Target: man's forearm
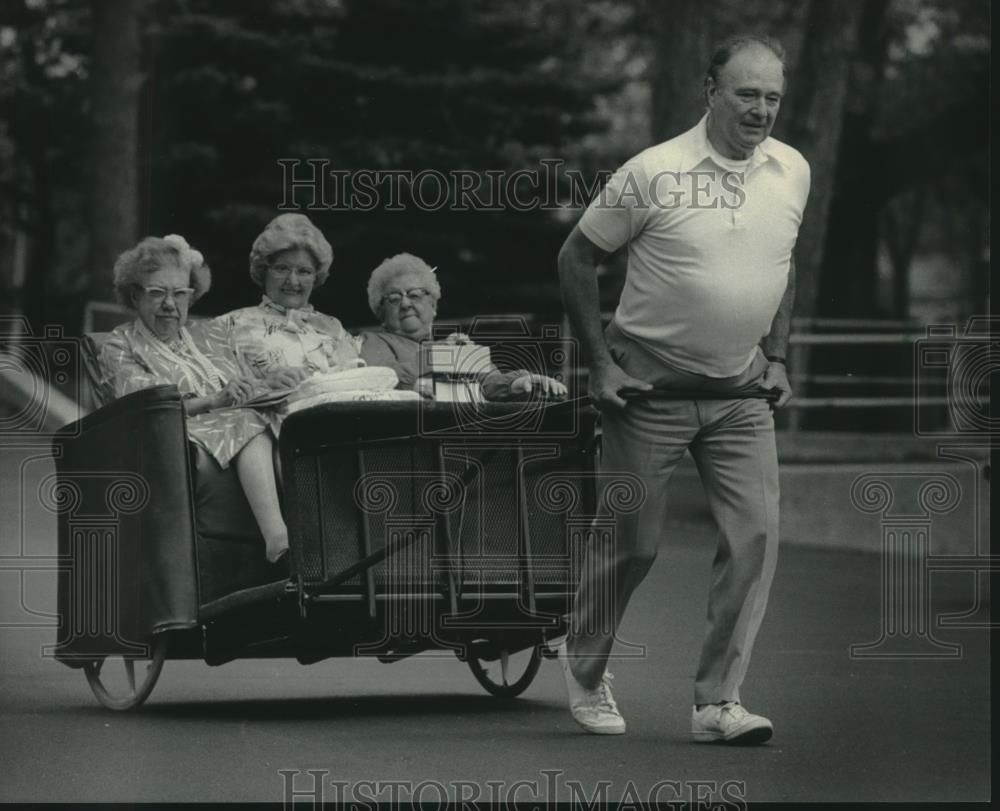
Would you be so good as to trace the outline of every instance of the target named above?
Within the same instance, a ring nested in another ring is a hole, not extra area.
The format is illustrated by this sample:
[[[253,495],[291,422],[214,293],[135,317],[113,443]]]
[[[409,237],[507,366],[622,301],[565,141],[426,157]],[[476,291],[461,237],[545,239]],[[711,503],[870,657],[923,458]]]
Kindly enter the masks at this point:
[[[794,257],[791,262],[786,289],[772,323],[770,332],[764,338],[761,343],[764,354],[770,358],[786,358],[790,332],[796,285],[796,270]]]
[[[581,241],[587,239],[575,231],[561,251],[558,258],[558,266],[563,303],[575,335],[580,342],[583,363],[591,367],[605,365],[612,362],[604,340],[600,314],[600,302],[596,266],[600,258],[599,253],[594,246],[588,246]]]

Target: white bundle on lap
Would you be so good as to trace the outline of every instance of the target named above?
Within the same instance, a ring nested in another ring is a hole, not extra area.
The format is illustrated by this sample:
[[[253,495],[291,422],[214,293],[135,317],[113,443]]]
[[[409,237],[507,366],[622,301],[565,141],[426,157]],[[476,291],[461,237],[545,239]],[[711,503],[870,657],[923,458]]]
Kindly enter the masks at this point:
[[[398,380],[395,370],[385,367],[359,367],[315,374],[304,380],[289,396],[287,402],[287,413],[293,413],[320,404],[335,402],[364,401],[403,401],[421,399],[416,392],[395,390]]]

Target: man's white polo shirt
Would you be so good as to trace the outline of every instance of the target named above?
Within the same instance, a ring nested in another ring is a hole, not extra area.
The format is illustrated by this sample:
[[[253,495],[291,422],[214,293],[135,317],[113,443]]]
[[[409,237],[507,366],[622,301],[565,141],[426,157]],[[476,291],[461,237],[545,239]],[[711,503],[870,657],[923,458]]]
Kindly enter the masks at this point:
[[[705,117],[690,131],[640,153],[621,167],[585,212],[578,225],[585,236],[606,252],[628,245],[628,267],[625,285],[614,319],[621,331],[673,366],[710,377],[729,377],[742,373],[751,362],[760,339],[767,334],[786,288],[790,262],[811,183],[809,165],[797,150],[774,139],[765,139],[744,165],[722,158],[708,142]]]

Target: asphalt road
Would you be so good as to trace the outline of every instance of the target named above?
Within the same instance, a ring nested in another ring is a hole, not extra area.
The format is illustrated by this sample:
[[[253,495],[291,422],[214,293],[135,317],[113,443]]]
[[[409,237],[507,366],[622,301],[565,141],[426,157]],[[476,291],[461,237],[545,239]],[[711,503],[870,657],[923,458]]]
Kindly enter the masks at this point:
[[[567,711],[560,668],[549,660],[523,698],[505,702],[484,694],[464,664],[452,658],[416,658],[393,664],[339,658],[303,667],[292,661],[247,660],[212,668],[200,662],[167,662],[156,689],[141,712],[115,714],[98,707],[81,674],[40,655],[41,647],[54,639],[51,629],[0,627],[0,799],[4,801],[105,802],[282,801],[294,787],[302,799],[417,799],[436,804],[444,791],[452,799],[632,801],[713,798],[725,801],[983,801],[990,797],[990,707],[988,636],[982,629],[937,629],[938,639],[961,645],[961,655],[951,659],[859,660],[849,656],[849,645],[876,640],[882,626],[879,556],[784,548],[770,606],[743,692],[748,708],[771,716],[777,732],[768,745],[746,749],[692,743],[688,731],[693,676],[699,647],[713,538],[706,524],[668,526],[668,542],[629,610],[621,637],[645,646],[644,656],[612,661],[617,698],[630,727],[627,736],[595,737],[578,730]],[[973,601],[969,575],[941,573],[931,578],[932,613],[966,611]],[[16,572],[6,570],[0,590],[0,619],[42,621],[19,606]],[[34,611],[52,607],[50,574],[25,575],[27,602]],[[17,529],[43,544],[48,525]],[[6,543],[15,529],[6,510]]]

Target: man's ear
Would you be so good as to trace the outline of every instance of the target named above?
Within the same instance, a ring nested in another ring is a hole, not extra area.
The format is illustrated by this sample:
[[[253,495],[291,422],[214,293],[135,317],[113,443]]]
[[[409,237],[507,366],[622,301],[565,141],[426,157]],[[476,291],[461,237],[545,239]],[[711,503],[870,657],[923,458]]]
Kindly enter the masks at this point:
[[[714,104],[714,100],[718,90],[718,83],[710,76],[706,78],[705,85],[705,92],[706,104],[710,109]]]

